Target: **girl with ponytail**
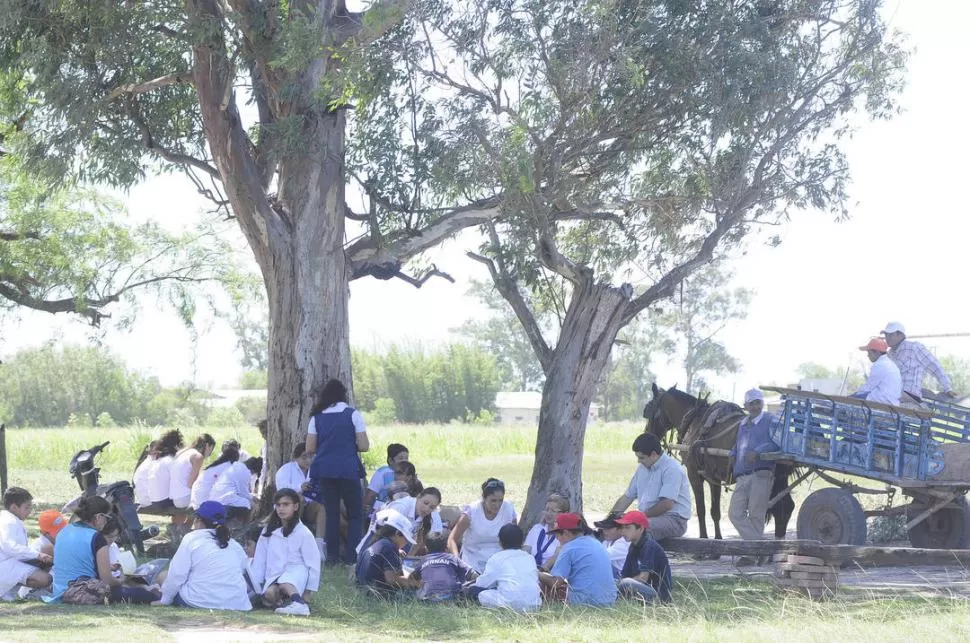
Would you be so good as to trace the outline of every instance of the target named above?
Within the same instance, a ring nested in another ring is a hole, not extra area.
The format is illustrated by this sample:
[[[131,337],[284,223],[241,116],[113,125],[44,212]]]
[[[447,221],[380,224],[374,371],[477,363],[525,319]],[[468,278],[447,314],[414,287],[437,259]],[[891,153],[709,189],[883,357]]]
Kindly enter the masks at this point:
[[[220,502],[204,501],[196,510],[193,530],[183,538],[175,555],[170,562],[168,574],[162,586],[162,598],[157,604],[206,609],[248,611],[252,608],[248,595],[246,576],[248,572],[248,560],[242,546],[230,538],[230,532],[227,526],[227,510]]]

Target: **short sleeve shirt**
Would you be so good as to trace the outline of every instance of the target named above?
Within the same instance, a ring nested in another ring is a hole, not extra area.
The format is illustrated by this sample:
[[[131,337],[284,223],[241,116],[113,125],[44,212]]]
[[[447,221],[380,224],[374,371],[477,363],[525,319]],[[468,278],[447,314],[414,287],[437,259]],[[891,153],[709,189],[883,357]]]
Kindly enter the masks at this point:
[[[682,465],[665,453],[649,468],[642,465],[638,466],[624,496],[637,500],[639,509],[644,512],[663,498],[674,501],[674,507],[670,512],[688,520],[691,515],[691,501],[690,488],[686,472]]]
[[[592,536],[580,536],[560,547],[557,559],[551,571],[552,575],[566,580],[568,584],[567,603],[573,605],[609,606],[615,604],[617,593],[611,561],[604,547]]]
[[[364,550],[360,555],[356,570],[356,577],[358,585],[366,585],[387,593],[392,592],[396,589],[385,582],[385,571],[391,571],[400,573],[402,569],[402,562],[400,554],[396,546],[388,538],[383,538]]]

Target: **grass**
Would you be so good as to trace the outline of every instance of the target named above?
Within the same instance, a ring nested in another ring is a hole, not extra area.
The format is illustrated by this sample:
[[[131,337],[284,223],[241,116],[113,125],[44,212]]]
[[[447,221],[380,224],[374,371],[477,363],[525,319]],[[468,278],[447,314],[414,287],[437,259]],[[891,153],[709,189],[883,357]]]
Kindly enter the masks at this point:
[[[86,609],[25,603],[0,605],[0,638],[23,640],[72,640],[83,629],[108,639],[168,640],[194,633],[200,636],[259,639],[292,634],[327,640],[429,639],[434,640],[576,640],[623,641],[647,638],[698,641],[730,640],[853,641],[965,640],[970,632],[970,613],[966,599],[877,594],[856,589],[843,589],[839,598],[819,603],[775,592],[765,580],[744,578],[700,582],[679,574],[675,560],[676,604],[662,609],[623,603],[608,611],[547,606],[537,614],[525,616],[460,607],[377,603],[358,595],[342,572],[326,571],[322,591],[312,599],[313,615],[310,619],[283,618],[264,611],[242,614],[122,606]],[[485,477],[496,475],[506,481],[509,498],[521,508],[530,479],[535,430],[517,427],[446,425],[372,427],[369,431],[375,449],[368,468],[373,469],[387,442],[406,443],[423,482],[441,487],[447,504],[461,504],[474,500]],[[101,460],[104,481],[130,478],[135,456],[153,433],[147,429],[8,429],[7,436],[10,484],[27,487],[35,495],[38,508],[58,507],[79,492],[66,471],[74,452],[106,440],[113,442]],[[640,424],[591,425],[584,455],[584,503],[588,512],[604,512],[625,488],[636,465],[629,446],[641,428]],[[219,440],[235,436],[249,452],[259,452],[259,436],[254,428],[210,430]]]

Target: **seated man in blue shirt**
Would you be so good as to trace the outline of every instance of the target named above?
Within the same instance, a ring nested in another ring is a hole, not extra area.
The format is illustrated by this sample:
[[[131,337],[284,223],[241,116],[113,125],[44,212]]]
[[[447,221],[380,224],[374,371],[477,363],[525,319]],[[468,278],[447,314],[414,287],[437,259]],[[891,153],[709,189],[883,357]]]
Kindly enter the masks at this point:
[[[540,583],[551,590],[554,595],[562,584],[567,586],[566,603],[570,605],[585,605],[603,607],[613,606],[617,597],[617,590],[609,557],[605,549],[593,536],[583,517],[575,513],[561,513],[556,518],[554,528],[550,532],[556,536],[559,546],[556,561],[550,573],[540,572]]]
[[[632,511],[615,520],[621,527],[622,536],[630,545],[621,573],[621,578],[618,583],[619,592],[623,597],[638,599],[648,603],[658,599],[667,604],[671,601],[672,577],[669,562],[664,550],[655,540],[649,537],[649,519],[641,511]]]

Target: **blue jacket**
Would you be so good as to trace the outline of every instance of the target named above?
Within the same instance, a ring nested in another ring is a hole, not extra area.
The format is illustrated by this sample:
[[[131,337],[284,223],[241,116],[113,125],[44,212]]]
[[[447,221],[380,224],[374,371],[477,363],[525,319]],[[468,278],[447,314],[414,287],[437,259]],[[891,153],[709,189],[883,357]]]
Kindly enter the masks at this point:
[[[780,450],[771,437],[770,432],[777,419],[769,413],[762,413],[755,423],[749,417],[744,418],[739,426],[735,446],[731,451],[731,455],[734,459],[733,473],[735,478],[761,470],[773,471],[775,467],[774,461],[762,460],[760,454]],[[750,451],[759,455],[752,464],[747,463],[747,455]]]
[[[654,540],[644,533],[639,542],[631,544],[620,575],[624,578],[632,578],[644,573],[649,573],[648,583],[657,593],[662,602],[667,603],[671,602],[672,582],[672,575],[668,559],[664,549]]]

